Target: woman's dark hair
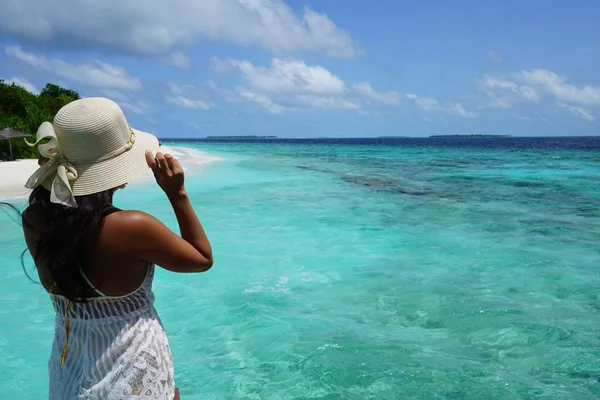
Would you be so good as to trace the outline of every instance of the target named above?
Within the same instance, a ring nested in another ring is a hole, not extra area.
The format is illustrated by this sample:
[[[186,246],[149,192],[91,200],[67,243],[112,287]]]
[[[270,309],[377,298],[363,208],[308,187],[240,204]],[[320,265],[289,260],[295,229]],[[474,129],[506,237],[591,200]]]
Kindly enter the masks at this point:
[[[33,245],[36,249],[31,249],[35,255],[35,262],[38,266],[41,259],[48,270],[58,292],[69,299],[78,302],[85,302],[90,293],[90,286],[85,279],[80,270],[86,263],[88,253],[99,237],[105,216],[113,209],[112,203],[113,195],[116,189],[112,189],[97,193],[83,196],[76,196],[78,207],[68,207],[50,202],[50,191],[40,186],[31,193],[29,200],[29,212],[25,212],[22,219],[23,224],[34,231],[39,239]],[[27,250],[22,254],[22,263],[24,268],[23,256]],[[35,218],[35,223],[31,222],[31,217]]]

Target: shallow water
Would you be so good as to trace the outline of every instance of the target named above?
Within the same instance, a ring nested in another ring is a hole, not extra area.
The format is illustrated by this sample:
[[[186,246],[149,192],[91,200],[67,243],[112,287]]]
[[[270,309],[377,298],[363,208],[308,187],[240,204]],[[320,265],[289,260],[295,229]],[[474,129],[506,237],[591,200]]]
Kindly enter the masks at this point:
[[[188,189],[213,244],[216,266],[206,274],[180,275],[159,271],[155,281],[156,305],[168,333],[174,357],[177,384],[184,399],[371,399],[591,399],[600,397],[600,301],[598,297],[600,220],[599,157],[596,138],[585,146],[548,145],[447,145],[434,142],[397,146],[352,143],[171,143],[205,150],[223,160],[189,170]],[[15,398],[43,398],[47,392],[46,364],[52,338],[53,318],[51,306],[41,287],[27,281],[17,259],[24,245],[18,227],[0,212],[0,358],[0,393],[12,393]],[[176,223],[163,194],[154,186],[141,186],[118,193],[117,206],[148,210],[176,230]]]

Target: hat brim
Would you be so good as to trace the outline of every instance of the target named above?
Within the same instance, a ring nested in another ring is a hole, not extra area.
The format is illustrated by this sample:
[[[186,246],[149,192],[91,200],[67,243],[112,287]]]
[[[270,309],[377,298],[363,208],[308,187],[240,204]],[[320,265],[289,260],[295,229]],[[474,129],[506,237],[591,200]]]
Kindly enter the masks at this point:
[[[95,163],[85,164],[74,164],[78,177],[72,184],[72,191],[75,196],[82,196],[101,192],[107,190],[116,188],[129,182],[136,178],[149,169],[145,157],[145,152],[150,150],[154,156],[159,150],[158,139],[152,134],[133,129],[135,136],[135,142],[131,148],[123,153],[110,159]],[[41,185],[51,191],[53,177],[49,177]]]

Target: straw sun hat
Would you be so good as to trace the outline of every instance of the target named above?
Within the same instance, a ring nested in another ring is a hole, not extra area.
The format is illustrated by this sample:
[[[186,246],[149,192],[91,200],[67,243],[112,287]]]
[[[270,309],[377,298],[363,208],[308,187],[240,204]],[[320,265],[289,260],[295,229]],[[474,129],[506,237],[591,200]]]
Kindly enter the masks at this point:
[[[51,201],[65,206],[78,207],[74,196],[89,195],[118,187],[132,180],[148,169],[145,158],[145,153],[148,149],[154,154],[158,151],[159,145],[156,137],[148,133],[133,129],[129,125],[120,107],[114,101],[104,98],[84,98],[70,103],[59,110],[54,119],[53,123],[45,122],[38,129],[35,143],[27,143],[31,146],[38,146],[39,153],[48,159],[29,179],[25,186],[32,189],[41,185],[51,191]],[[48,143],[40,144],[43,139],[50,139]]]

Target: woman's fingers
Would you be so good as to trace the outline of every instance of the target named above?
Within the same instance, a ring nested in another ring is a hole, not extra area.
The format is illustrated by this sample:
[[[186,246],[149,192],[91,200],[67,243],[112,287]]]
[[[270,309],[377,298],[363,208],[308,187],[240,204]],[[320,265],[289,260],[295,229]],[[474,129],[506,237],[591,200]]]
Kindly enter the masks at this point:
[[[174,174],[178,174],[183,173],[183,170],[180,164],[177,159],[168,154],[164,156],[166,158],[169,165],[169,167]]]
[[[150,151],[146,151],[145,154],[145,158],[148,166],[154,171],[156,167],[156,160]]]
[[[159,151],[156,155],[156,158],[162,172],[164,173],[168,173],[170,170],[167,159],[166,159],[164,154],[160,152]]]
[[[148,165],[152,171],[155,178],[158,178],[159,170],[160,170],[157,162],[155,157],[154,157],[150,151],[146,151],[145,154],[146,161]]]
[[[148,165],[152,170],[154,174],[157,178],[160,176],[172,176],[176,175],[183,174],[183,169],[180,164],[176,158],[169,154],[164,154],[161,152],[156,153],[156,157],[153,157],[151,152],[147,151],[145,154],[146,160]]]

